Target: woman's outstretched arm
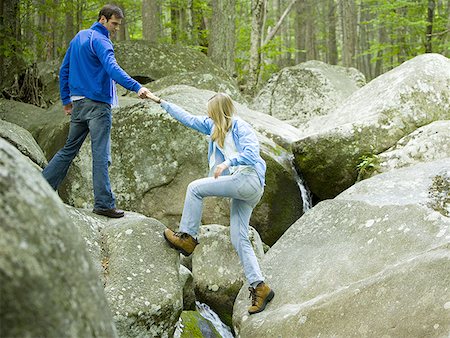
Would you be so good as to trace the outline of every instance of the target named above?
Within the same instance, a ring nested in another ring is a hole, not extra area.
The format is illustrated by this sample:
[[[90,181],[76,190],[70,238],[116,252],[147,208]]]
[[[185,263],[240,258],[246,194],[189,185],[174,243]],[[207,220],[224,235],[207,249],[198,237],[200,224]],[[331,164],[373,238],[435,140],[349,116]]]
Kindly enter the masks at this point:
[[[186,126],[198,131],[209,136],[213,125],[213,121],[209,117],[205,116],[196,116],[189,113],[182,108],[172,103],[163,100],[152,93],[151,93],[146,96],[152,100],[156,103],[160,104],[162,108],[166,110],[171,116]]]

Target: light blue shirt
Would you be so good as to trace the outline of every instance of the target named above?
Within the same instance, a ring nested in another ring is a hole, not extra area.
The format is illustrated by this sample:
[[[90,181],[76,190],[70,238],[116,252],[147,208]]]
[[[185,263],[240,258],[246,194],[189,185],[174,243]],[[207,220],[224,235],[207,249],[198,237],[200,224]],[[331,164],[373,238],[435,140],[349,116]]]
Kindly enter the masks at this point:
[[[238,152],[236,156],[227,160],[227,165],[232,166],[246,165],[254,168],[263,187],[265,184],[266,162],[260,157],[260,151],[259,142],[255,132],[248,123],[234,116],[231,129],[232,135]],[[190,114],[180,107],[172,103],[162,101],[160,106],[164,109],[174,118],[186,126],[207,135],[211,135],[214,125],[213,120],[207,116],[198,116]],[[208,150],[208,163],[211,163],[211,157],[214,152],[215,157],[214,162],[216,165],[225,161],[225,157],[218,147],[213,153],[213,142],[210,138]],[[228,169],[221,174],[224,175],[230,174]]]

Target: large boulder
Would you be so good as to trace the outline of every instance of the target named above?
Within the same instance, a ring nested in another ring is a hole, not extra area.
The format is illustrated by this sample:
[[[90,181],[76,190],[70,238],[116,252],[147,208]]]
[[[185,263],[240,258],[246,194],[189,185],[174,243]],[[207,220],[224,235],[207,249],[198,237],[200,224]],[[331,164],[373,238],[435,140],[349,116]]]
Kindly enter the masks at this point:
[[[239,293],[234,307],[233,322],[236,331],[242,338],[251,337],[258,331],[258,337],[353,337],[357,336],[372,337],[392,336],[399,337],[445,337],[450,331],[449,313],[450,309],[449,287],[450,283],[450,199],[450,158],[417,165],[384,173],[358,183],[334,199],[321,202],[301,217],[265,255],[262,266],[275,293],[275,297],[264,312],[249,317],[246,311],[248,303],[245,287]]]
[[[152,92],[156,92],[171,86],[178,85],[186,85],[201,89],[217,92],[224,92],[230,95],[235,100],[239,102],[245,102],[245,99],[242,95],[234,82],[229,80],[224,79],[214,74],[195,72],[187,72],[183,73],[177,73],[166,76],[148,84],[147,86]]]
[[[320,61],[309,61],[292,67],[283,68],[280,72],[273,74],[255,98],[252,107],[255,109],[290,123],[295,126],[300,126],[306,121],[315,116],[326,115],[336,108],[350,95],[365,84],[365,79],[363,74],[354,68],[347,68],[340,66],[329,65]]]
[[[47,110],[28,104],[11,100],[0,99],[0,119],[20,126],[30,132],[46,156],[47,160],[51,159],[56,152],[63,146],[67,138],[70,121],[70,117],[65,115],[61,103],[55,104]]]
[[[374,160],[373,170],[367,169],[367,176],[389,171],[395,169],[413,165],[422,162],[429,162],[440,159],[450,157],[450,120],[444,121],[436,121],[420,128],[399,140],[395,146],[377,156]]]
[[[119,65],[131,76],[142,83],[146,83],[171,75],[187,72],[198,72],[216,75],[226,80],[233,82],[230,76],[222,69],[216,65],[204,54],[191,48],[179,45],[163,44],[157,44],[146,41],[132,40],[134,41],[123,41],[115,43],[115,55]]]
[[[123,219],[108,221],[108,225],[102,231],[103,238],[106,243],[106,249],[108,260],[106,270],[106,280],[105,291],[109,301],[118,332],[121,337],[172,337],[175,329],[175,325],[183,309],[183,287],[179,282],[179,255],[166,244],[162,234],[165,226],[156,220],[138,215],[129,214]]]
[[[29,158],[33,162],[42,168],[48,163],[41,149],[34,139],[32,135],[28,131],[21,127],[12,123],[2,120],[0,120],[0,136],[6,140],[18,149],[21,153]]]
[[[360,165],[363,157],[376,155],[385,151],[396,144],[401,138],[411,133],[418,128],[434,121],[450,119],[450,60],[442,55],[425,53],[378,77],[352,95],[337,109],[326,116],[316,118],[310,121],[301,139],[293,144],[293,151],[298,165],[311,191],[321,199],[332,198],[352,185],[357,179],[357,166]]]
[[[201,302],[208,304],[219,316],[225,324],[231,326],[232,322],[233,305],[236,297],[242,286],[246,281],[238,256],[232,245],[230,237],[230,228],[220,225],[215,224],[200,226],[199,239],[200,243],[194,252],[192,260],[192,269],[196,298]],[[249,236],[256,255],[259,260],[264,256],[261,239],[256,231],[251,227],[249,231]]]
[[[112,156],[113,162],[110,168],[110,176],[119,207],[155,217],[174,229],[180,220],[187,185],[195,179],[206,176],[208,172],[207,155],[207,137],[184,126],[172,118],[154,103],[135,100],[135,104],[114,111],[112,135]],[[268,166],[264,196],[252,215],[251,223],[260,233],[265,243],[272,245],[292,223],[300,217],[303,211],[301,194],[286,150],[260,133],[262,155]],[[93,206],[90,143],[88,138],[70,169],[66,182],[60,190],[63,200],[76,207],[88,208]],[[194,114],[206,114],[206,103],[213,93],[185,86],[164,90],[164,98],[178,104]],[[214,223],[229,224],[229,203],[227,199],[206,198],[203,216],[203,224]],[[244,109],[238,113],[245,119],[247,116]]]
[[[74,225],[82,235],[104,285],[107,298],[111,308],[119,336],[124,337],[172,337],[178,319],[183,309],[183,286],[180,282],[179,263],[179,255],[165,243],[161,233],[166,227],[156,220],[137,213],[127,212],[124,218],[118,219],[109,219],[105,217],[96,215],[89,210],[72,208],[68,206],[67,208]]]
[[[28,161],[19,151],[6,141],[0,138],[0,208],[2,212],[2,220],[0,224],[0,292],[1,296],[0,317],[1,335],[7,337],[117,337],[116,331],[103,289],[83,240],[71,221],[62,202],[43,178],[39,170]]]

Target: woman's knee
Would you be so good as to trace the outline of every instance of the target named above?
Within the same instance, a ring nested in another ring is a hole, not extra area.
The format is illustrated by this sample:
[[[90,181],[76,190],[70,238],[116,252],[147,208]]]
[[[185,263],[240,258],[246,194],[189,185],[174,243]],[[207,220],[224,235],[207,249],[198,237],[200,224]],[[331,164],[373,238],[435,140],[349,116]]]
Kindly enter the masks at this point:
[[[190,182],[187,188],[187,194],[193,195],[197,197],[201,197],[199,191],[198,187],[199,187],[197,180]]]

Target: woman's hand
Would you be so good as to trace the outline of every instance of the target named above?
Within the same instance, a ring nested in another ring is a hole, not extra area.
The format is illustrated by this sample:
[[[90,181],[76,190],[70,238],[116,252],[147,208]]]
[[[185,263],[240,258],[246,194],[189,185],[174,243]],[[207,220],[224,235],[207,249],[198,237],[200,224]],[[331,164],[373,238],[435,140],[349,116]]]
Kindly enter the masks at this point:
[[[160,104],[161,102],[161,98],[156,96],[152,92],[148,91],[146,97],[152,100],[156,103]]]
[[[225,162],[222,163],[216,166],[214,173],[214,178],[216,179],[221,175],[223,171],[227,169],[228,167],[225,163]]]

